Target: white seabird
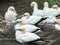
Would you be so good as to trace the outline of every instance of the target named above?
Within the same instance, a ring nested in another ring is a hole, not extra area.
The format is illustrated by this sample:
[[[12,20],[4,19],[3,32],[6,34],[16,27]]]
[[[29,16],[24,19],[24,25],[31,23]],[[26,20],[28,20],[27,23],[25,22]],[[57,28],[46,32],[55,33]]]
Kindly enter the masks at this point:
[[[53,6],[52,7],[52,8],[46,8],[46,7],[43,9],[45,17],[54,16],[54,17],[60,14],[60,10],[56,9],[57,8],[54,9],[53,7],[55,7],[55,5]],[[47,2],[47,4],[48,4],[48,3]]]
[[[60,15],[60,7],[59,9],[58,4],[57,6],[56,4],[52,6],[52,8],[57,10],[57,12],[55,13],[55,17],[56,16]]]
[[[13,6],[9,6],[9,7],[6,13],[5,12],[5,17],[6,23],[7,21],[6,27],[11,24],[11,22],[16,20],[16,16],[18,15],[16,12],[14,7]]]
[[[30,15],[27,11],[26,13],[24,13],[22,18],[21,18],[24,24],[26,21],[27,20],[30,18]]]
[[[27,12],[22,15],[26,15],[25,16],[21,18],[23,22],[23,24],[35,24],[41,20],[43,18],[38,16],[33,15],[29,16],[31,15]]]
[[[15,29],[20,29],[21,27],[25,27],[27,32],[34,32],[39,30],[40,31],[41,31],[40,28],[37,27],[33,25],[27,24],[23,25],[22,20],[23,19],[20,19],[18,24],[15,25]]]
[[[16,12],[14,7],[12,6],[10,6],[5,14],[5,19],[7,22],[11,22],[16,20],[17,13]]]
[[[31,17],[27,20],[26,20],[24,24],[33,24],[33,25],[40,21],[40,20],[43,18],[38,16],[32,15],[34,16],[29,16]]]
[[[38,6],[36,2],[31,2],[31,7],[33,7],[33,11],[32,15],[41,16],[39,17],[44,17],[43,10],[39,10],[38,7]]]
[[[33,33],[27,32],[26,33],[26,29],[27,28],[23,27],[19,30],[15,30],[15,36],[17,41],[21,43],[31,42],[32,41],[40,39],[41,38],[37,35]]]
[[[55,23],[56,21],[56,17],[52,16],[49,16],[49,17],[41,22],[46,23]]]
[[[43,12],[45,12],[45,10],[49,9],[49,5],[48,2],[44,2],[44,5]],[[45,18],[48,16],[44,13],[45,16],[43,17]]]

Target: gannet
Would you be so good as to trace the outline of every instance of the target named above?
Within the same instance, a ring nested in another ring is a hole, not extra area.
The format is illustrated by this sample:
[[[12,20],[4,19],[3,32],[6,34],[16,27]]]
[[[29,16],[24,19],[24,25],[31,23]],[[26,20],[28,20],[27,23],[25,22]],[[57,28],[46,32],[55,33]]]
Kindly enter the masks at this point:
[[[41,20],[43,18],[38,16],[33,15],[29,16],[31,15],[27,12],[22,15],[26,15],[21,18],[23,22],[23,24],[35,24]]]
[[[24,24],[26,21],[27,20],[30,18],[30,13],[26,12],[22,15],[24,16],[21,18]]]
[[[55,17],[56,16],[60,15],[60,7],[59,9],[58,4],[57,6],[56,4],[52,6],[52,8],[57,10],[57,12],[55,13]]]
[[[39,17],[44,17],[43,10],[39,10],[38,8],[38,4],[35,2],[31,2],[31,7],[33,7],[33,11],[32,15],[41,16]]]
[[[16,16],[18,15],[16,12],[14,7],[13,6],[9,6],[7,12],[5,13],[5,17],[6,23],[7,21],[6,27],[11,24],[11,22],[16,20]]]
[[[5,14],[5,20],[8,22],[15,21],[16,19],[17,14],[14,7],[13,6],[9,6],[9,7],[6,13]]]
[[[29,16],[31,17],[27,20],[26,20],[24,24],[33,24],[33,25],[40,21],[40,20],[43,18],[38,16],[32,15],[34,16]]]
[[[40,39],[41,38],[37,35],[33,33],[27,32],[26,33],[26,29],[27,28],[23,27],[19,30],[15,30],[15,36],[17,41],[21,43],[31,42],[32,41]]]
[[[15,25],[15,29],[20,29],[21,27],[25,27],[27,32],[34,32],[40,30],[41,32],[40,28],[33,25],[27,24],[24,25],[22,22],[22,19],[20,19],[18,24]]]
[[[53,7],[57,6],[56,7],[58,6],[54,5],[53,4],[52,8],[49,8],[45,7],[43,10],[45,17],[54,16],[54,17],[60,14],[59,11],[60,13],[60,10],[59,10],[55,8],[53,8]],[[47,2],[47,4],[48,4],[48,3]]]

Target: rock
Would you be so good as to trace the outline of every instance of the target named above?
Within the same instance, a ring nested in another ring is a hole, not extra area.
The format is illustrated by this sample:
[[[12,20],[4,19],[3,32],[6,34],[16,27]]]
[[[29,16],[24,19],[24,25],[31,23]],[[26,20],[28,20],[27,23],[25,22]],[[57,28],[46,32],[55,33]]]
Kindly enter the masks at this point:
[[[42,37],[47,37],[46,41],[47,40],[56,40],[54,42],[50,42],[51,44],[52,45],[60,45],[60,38],[59,34],[60,36],[60,31],[56,30],[54,26],[56,24],[48,24],[44,23],[46,24],[42,23],[40,23],[39,22],[38,27],[40,27],[43,32],[42,33],[38,33],[36,34]]]
[[[6,25],[7,23],[3,21],[1,22],[0,23],[0,28],[1,30],[2,28],[3,32],[0,30],[0,32],[3,36],[4,34],[4,37],[15,37],[14,25],[12,24],[11,24],[7,26]]]
[[[4,19],[0,14],[0,22]]]

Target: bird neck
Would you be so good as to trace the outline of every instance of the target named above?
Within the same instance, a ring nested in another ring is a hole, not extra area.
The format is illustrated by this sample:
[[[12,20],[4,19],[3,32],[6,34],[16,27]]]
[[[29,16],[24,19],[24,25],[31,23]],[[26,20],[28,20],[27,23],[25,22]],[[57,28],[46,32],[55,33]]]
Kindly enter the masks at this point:
[[[8,11],[11,11],[9,8]]]
[[[38,10],[38,6],[36,4],[33,9],[34,11]]]
[[[26,33],[26,30],[23,30],[22,32],[23,34]]]

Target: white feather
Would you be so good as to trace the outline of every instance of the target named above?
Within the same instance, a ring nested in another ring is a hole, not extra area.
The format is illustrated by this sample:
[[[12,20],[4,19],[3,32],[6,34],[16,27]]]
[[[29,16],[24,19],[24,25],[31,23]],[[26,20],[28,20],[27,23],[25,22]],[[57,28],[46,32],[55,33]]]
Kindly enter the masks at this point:
[[[28,21],[27,16],[25,16],[21,18],[23,23],[23,25],[26,21],[27,19]]]
[[[25,21],[24,24],[35,24],[43,18],[38,16],[33,15],[35,16],[30,16],[30,18]]]
[[[38,27],[35,27],[37,26],[27,24],[25,25],[16,24],[15,27],[15,29],[22,29],[20,28],[25,27],[27,32],[32,32],[38,29]]]
[[[35,1],[36,5],[35,6],[34,4],[33,11],[32,15],[41,16],[39,17],[44,17],[43,10],[39,10],[38,7],[37,3]]]
[[[9,22],[17,20],[16,19],[17,13],[14,12],[10,10],[8,10],[5,14],[5,20]]]
[[[55,29],[60,31],[60,25],[59,24],[55,24]]]
[[[52,16],[50,16],[45,20],[42,22],[47,23],[55,23],[56,21],[56,17]]]
[[[43,10],[35,10],[37,11],[33,11],[32,15],[35,15],[40,17],[44,17],[44,15]]]
[[[60,14],[60,10],[58,8],[58,10],[50,8],[44,8],[44,13],[45,17],[54,16],[56,16]]]
[[[15,36],[17,41],[21,43],[23,43],[33,41],[39,39],[41,38],[37,35],[36,34],[27,32],[25,33],[24,34],[19,31],[16,31]]]

